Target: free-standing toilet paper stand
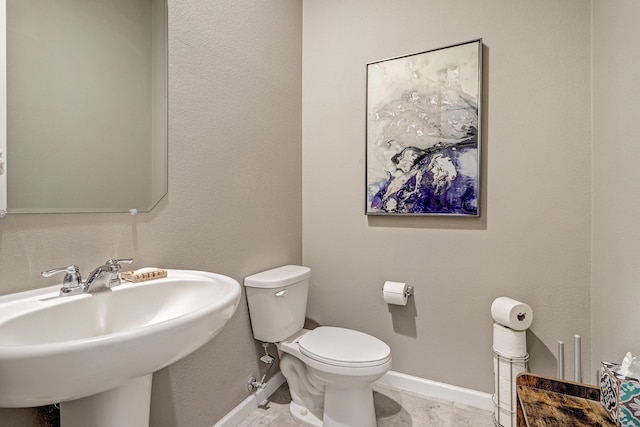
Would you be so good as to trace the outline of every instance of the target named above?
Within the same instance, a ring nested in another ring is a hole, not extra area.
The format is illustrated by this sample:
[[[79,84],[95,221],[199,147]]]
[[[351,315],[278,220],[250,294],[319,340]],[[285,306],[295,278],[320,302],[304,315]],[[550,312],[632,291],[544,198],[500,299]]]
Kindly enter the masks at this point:
[[[516,427],[516,392],[515,385],[516,375],[527,371],[529,355],[526,348],[526,331],[531,325],[533,321],[533,312],[530,306],[524,303],[508,297],[497,297],[491,305],[491,314],[494,321],[494,333],[492,350],[494,358],[495,392],[493,396],[494,408],[493,418],[495,426],[504,427]]]

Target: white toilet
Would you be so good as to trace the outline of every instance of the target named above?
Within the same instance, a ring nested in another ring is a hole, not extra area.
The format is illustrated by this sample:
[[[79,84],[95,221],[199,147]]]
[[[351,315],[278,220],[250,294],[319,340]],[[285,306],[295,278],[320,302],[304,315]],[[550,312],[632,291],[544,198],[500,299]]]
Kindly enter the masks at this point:
[[[310,268],[302,266],[287,265],[246,277],[244,281],[254,337],[263,342],[276,343],[280,356],[280,368],[288,383],[292,399],[290,410],[294,419],[302,424],[313,427],[375,427],[376,423],[371,385],[391,368],[391,356],[389,346],[375,337],[350,329],[322,326],[312,330],[303,329],[310,276]]]

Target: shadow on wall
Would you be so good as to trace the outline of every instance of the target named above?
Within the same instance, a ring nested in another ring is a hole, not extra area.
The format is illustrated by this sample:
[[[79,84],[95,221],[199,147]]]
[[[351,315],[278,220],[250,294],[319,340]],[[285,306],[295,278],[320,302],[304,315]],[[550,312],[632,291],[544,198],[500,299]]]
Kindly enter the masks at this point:
[[[317,328],[317,327],[321,326],[319,323],[312,319],[306,318],[305,317],[305,322],[303,326],[304,329],[312,330]]]
[[[551,351],[531,329],[528,329],[526,335],[527,345],[530,356],[529,363],[529,371],[541,375],[554,377],[558,373],[548,367],[557,366],[557,360],[555,355]]]
[[[385,227],[421,229],[461,230],[487,230],[486,212],[483,212],[480,217],[451,217],[430,215],[416,216],[386,215],[371,215],[367,216],[367,222],[370,227]]]
[[[414,297],[408,298],[406,306],[394,305],[388,305],[389,314],[391,313],[393,329],[395,333],[414,338],[417,338],[417,328],[416,324],[417,310]]]
[[[157,425],[174,426],[178,425],[175,408],[173,404],[174,399],[170,377],[168,368],[164,368],[153,373],[151,400],[150,425],[156,426]]]

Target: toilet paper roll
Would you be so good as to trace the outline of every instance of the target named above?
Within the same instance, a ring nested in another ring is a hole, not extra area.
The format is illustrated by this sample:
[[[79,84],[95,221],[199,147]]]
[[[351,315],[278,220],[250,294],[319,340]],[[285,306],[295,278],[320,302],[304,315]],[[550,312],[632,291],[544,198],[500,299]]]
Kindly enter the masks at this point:
[[[518,374],[526,371],[525,365],[519,364],[511,364],[507,361],[494,359],[494,388],[495,400],[497,401],[499,395],[499,402],[505,407],[510,408],[515,405],[516,399],[516,378]]]
[[[400,282],[386,281],[383,287],[383,297],[384,301],[388,304],[406,306],[407,302],[407,292],[408,284]]]
[[[493,350],[503,356],[510,357],[523,357],[527,354],[526,337],[526,331],[517,331],[497,323],[493,323]]]
[[[499,383],[500,401],[503,405],[502,406],[510,408],[512,404],[515,404],[516,400],[516,396],[515,381],[509,378],[499,378]],[[510,388],[514,385],[513,389]]]
[[[494,321],[515,330],[523,331],[529,328],[533,321],[533,313],[531,307],[526,304],[507,297],[499,297],[494,300],[491,307],[491,313]]]
[[[494,383],[495,391],[493,396],[494,408],[494,415],[497,425],[504,427],[516,427],[516,376],[520,373],[526,371],[526,363],[523,361],[511,361],[494,357]]]

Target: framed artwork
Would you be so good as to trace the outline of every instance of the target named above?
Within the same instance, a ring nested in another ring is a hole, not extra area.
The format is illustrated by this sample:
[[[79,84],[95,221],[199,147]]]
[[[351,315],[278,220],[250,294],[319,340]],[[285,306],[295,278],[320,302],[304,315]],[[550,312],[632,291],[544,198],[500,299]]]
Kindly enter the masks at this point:
[[[482,40],[480,39],[428,51],[374,62],[367,64],[366,170],[366,215],[430,215],[479,216],[480,160],[480,123],[482,52]]]

